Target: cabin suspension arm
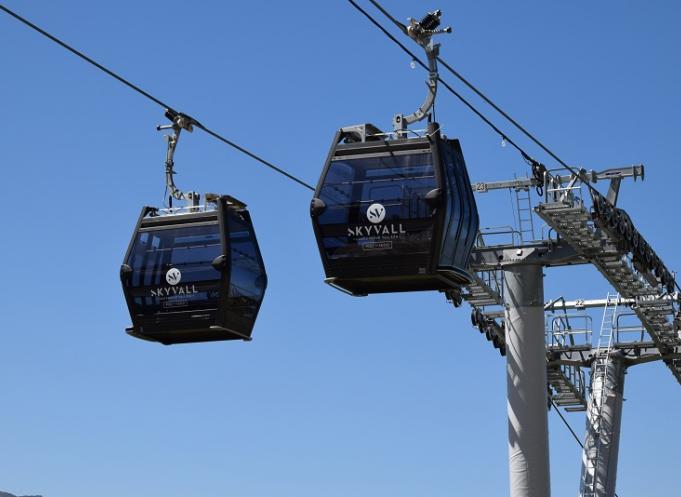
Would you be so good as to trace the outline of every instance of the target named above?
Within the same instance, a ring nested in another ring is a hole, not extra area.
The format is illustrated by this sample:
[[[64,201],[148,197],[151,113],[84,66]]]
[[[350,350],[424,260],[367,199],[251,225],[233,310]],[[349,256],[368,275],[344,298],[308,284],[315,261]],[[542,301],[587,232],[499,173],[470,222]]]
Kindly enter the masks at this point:
[[[174,156],[180,134],[183,129],[192,132],[195,121],[190,117],[183,114],[167,109],[165,114],[172,122],[172,124],[156,126],[158,130],[172,129],[172,134],[167,136],[167,148],[165,166],[165,182],[169,192],[170,205],[172,208],[172,199],[183,200],[189,202],[194,206],[198,206],[200,199],[200,195],[195,191],[184,192],[175,185],[174,178],[175,173],[174,168]]]
[[[437,85],[439,77],[438,70],[437,61],[440,45],[432,43],[432,36],[444,33],[451,33],[451,27],[447,27],[443,29],[438,29],[440,24],[441,10],[427,13],[419,22],[411,18],[409,26],[400,26],[403,32],[419,44],[425,50],[428,62],[429,73],[429,77],[426,83],[428,88],[428,92],[424,101],[418,109],[409,115],[396,114],[393,119],[393,127],[400,137],[405,137],[407,126],[411,124],[422,120],[427,117],[434,104],[437,92]]]

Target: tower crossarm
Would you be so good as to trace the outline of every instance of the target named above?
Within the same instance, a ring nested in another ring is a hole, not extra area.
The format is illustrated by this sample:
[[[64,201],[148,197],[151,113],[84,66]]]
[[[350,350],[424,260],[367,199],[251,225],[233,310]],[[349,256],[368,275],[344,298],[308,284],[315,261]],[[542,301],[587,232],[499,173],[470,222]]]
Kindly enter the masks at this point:
[[[641,236],[626,213],[608,204],[604,197],[594,196],[594,204],[600,204],[592,213],[584,204],[583,200],[569,193],[553,196],[552,201],[541,203],[535,208],[536,212],[577,255],[593,264],[623,298],[634,300],[633,309],[659,350],[660,356],[671,357],[681,351],[681,338],[677,321],[679,298],[673,292],[675,283],[673,277],[649,245]],[[663,360],[681,385],[681,360],[671,358]],[[618,216],[615,223],[611,216]]]
[[[625,361],[628,366],[656,361],[681,357],[681,353],[666,355],[661,355],[657,345],[651,341],[623,344],[614,344],[612,348],[615,351],[621,351],[625,352],[630,356]],[[593,357],[595,356],[596,350],[590,346],[586,345],[578,345],[571,347],[565,347],[558,350],[547,345],[547,355],[550,357],[549,362],[553,365],[572,365],[584,367],[588,367]]]
[[[545,267],[553,267],[578,264],[585,264],[590,262],[576,251],[570,244],[552,240],[543,240],[519,245],[497,245],[476,247],[473,251],[470,261],[470,268],[474,271],[488,271],[501,269],[504,265],[520,263],[535,264],[539,263]]]
[[[608,180],[617,182],[617,188],[619,188],[619,182],[624,178],[631,177],[635,179],[639,177],[644,178],[644,165],[633,165],[624,167],[612,168],[601,171],[597,171],[591,170],[583,172],[582,178],[590,183],[595,183]],[[492,190],[525,188],[542,186],[542,183],[537,179],[533,177],[523,177],[510,180],[471,183],[473,190],[478,193],[485,193]],[[557,175],[552,175],[552,180],[558,184],[563,184],[568,183],[573,180],[573,175]]]

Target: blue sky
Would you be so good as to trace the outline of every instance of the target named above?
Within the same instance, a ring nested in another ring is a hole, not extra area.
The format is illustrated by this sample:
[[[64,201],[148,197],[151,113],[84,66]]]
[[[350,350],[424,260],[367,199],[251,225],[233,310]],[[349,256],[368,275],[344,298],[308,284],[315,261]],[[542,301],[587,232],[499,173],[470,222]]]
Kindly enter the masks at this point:
[[[117,272],[141,206],[162,201],[164,142],[154,126],[164,121],[162,110],[5,15],[0,16],[0,98],[2,102],[3,274],[0,321],[0,490],[57,497],[270,497],[295,497],[504,495],[508,492],[504,361],[470,325],[468,308],[454,309],[438,294],[428,293],[351,298],[325,286],[308,215],[310,193],[199,132],[183,137],[176,158],[179,186],[231,194],[249,203],[269,275],[269,288],[251,343],[221,343],[168,347],[134,340],[123,333],[128,321]],[[409,69],[409,60],[346,2],[90,2],[85,1],[9,2],[9,6],[171,104],[310,182],[316,182],[336,127],[367,121],[387,129],[394,112],[409,112],[422,101],[424,72]],[[641,162],[647,166],[645,183],[624,183],[620,201],[670,268],[681,269],[675,232],[681,101],[681,67],[679,60],[681,6],[663,1],[419,3],[395,0],[384,3],[401,20],[440,7],[455,34],[442,39],[442,56],[538,134],[570,163],[595,170]],[[677,489],[679,386],[661,364],[634,367],[627,377],[618,495],[666,496]],[[528,172],[523,160],[448,94],[441,93],[436,114],[447,134],[460,138],[473,181],[504,179]],[[580,450],[554,414],[550,414],[553,497],[577,495]],[[546,297],[603,298],[609,288],[594,269],[549,270],[546,280]],[[509,203],[505,196],[480,197],[481,225],[509,224]],[[579,414],[567,417],[581,434],[584,418]],[[518,140],[541,160],[551,161],[523,140]]]

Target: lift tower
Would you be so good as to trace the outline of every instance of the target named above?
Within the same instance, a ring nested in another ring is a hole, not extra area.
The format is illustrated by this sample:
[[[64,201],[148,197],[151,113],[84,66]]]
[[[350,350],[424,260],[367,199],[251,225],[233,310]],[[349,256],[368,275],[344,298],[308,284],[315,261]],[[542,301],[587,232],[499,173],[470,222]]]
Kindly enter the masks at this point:
[[[473,308],[472,321],[507,359],[507,391],[509,442],[510,497],[550,497],[547,406],[553,404],[568,411],[589,411],[582,477],[582,497],[607,497],[614,495],[624,372],[634,363],[662,360],[681,384],[681,336],[679,332],[679,300],[675,278],[635,226],[627,212],[616,207],[621,184],[624,178],[643,179],[643,166],[639,165],[596,172],[572,167],[551,171],[522,152],[532,169],[532,176],[513,180],[473,184],[473,189],[480,193],[502,189],[515,191],[517,203],[517,229],[481,229],[468,269],[474,280],[463,289],[445,290],[448,297],[457,307],[465,299]],[[561,298],[544,305],[543,274],[546,267],[592,264],[606,279],[631,309],[645,331],[636,339],[623,344],[612,335],[617,326],[617,309],[609,309],[610,297],[606,299],[604,323],[600,330],[598,343],[594,344],[591,331],[582,331],[583,344],[576,341],[576,334],[567,316],[552,320],[552,326],[545,332],[543,317],[560,301],[567,310],[567,302]],[[437,74],[438,46],[431,43],[430,37],[451,29],[438,30],[441,11],[429,12],[421,21],[411,20],[409,26],[403,25],[372,0],[374,4],[404,33],[426,49],[429,74],[427,99],[417,111],[407,116],[397,114],[393,121],[396,136],[403,138],[408,135],[407,125],[425,118],[433,102],[439,78]],[[546,225],[536,239],[533,215],[537,215]],[[489,244],[487,236],[509,235],[505,243]],[[588,400],[584,370],[591,368],[591,396]],[[609,182],[607,194],[600,193],[594,185],[600,181]],[[533,210],[531,204],[531,189],[536,189],[540,201]]]
[[[511,497],[542,497],[550,495],[546,401],[568,412],[586,412],[586,431],[580,487],[580,497],[614,497],[615,491],[625,374],[631,366],[661,360],[681,385],[681,345],[679,299],[675,278],[635,226],[627,212],[616,207],[620,186],[625,178],[643,179],[643,165],[596,171],[547,171],[543,165],[531,160],[532,177],[473,184],[474,190],[480,194],[496,190],[537,191],[538,203],[532,210],[545,224],[538,239],[532,238],[519,202],[515,227],[481,229],[469,269],[475,272],[475,281],[460,294],[450,293],[450,298],[457,305],[465,299],[472,307],[472,322],[507,359],[509,438],[509,460]],[[561,297],[543,304],[542,272],[545,268],[592,264],[616,291],[605,299],[567,301]],[[600,330],[594,331],[588,309],[603,308]],[[608,192],[604,196],[594,187],[599,181],[608,183]],[[591,369],[591,383],[588,389],[585,372]]]
[[[541,264],[534,261],[525,262],[521,259],[504,266],[505,293],[506,351],[507,362],[506,367],[507,391],[509,466],[511,497],[550,495],[547,405],[545,346],[544,342],[543,271]]]

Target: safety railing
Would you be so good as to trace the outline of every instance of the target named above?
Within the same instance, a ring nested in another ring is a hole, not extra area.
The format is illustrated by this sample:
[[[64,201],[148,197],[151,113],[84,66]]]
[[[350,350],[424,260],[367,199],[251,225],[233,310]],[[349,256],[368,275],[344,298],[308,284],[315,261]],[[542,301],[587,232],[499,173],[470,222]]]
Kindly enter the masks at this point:
[[[591,347],[592,343],[593,329],[593,321],[590,315],[583,313],[564,314],[547,316],[546,331],[546,342],[549,347],[553,348],[564,349],[587,346]]]
[[[616,345],[620,345],[630,343],[638,343],[652,340],[644,326],[642,325],[638,316],[633,312],[631,313],[622,313],[617,316],[614,331],[614,341]]]
[[[522,241],[521,233],[513,227],[509,225],[502,226],[496,226],[480,228],[478,235],[478,245],[481,246],[509,245],[520,245]],[[501,238],[500,240],[495,237]]]

